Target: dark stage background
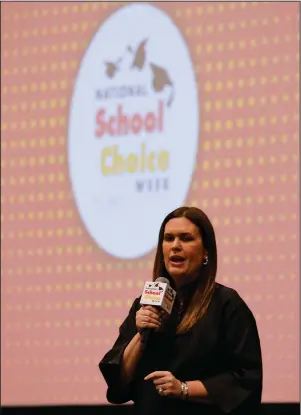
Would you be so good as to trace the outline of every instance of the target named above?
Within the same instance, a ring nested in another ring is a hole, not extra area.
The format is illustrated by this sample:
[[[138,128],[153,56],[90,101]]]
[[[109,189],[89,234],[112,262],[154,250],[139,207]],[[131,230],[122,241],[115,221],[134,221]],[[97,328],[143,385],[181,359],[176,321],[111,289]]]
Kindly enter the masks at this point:
[[[79,415],[83,414],[88,415],[94,415],[98,414],[105,415],[130,415],[133,413],[133,409],[131,405],[114,406],[108,405],[100,405],[96,406],[55,406],[43,407],[39,406],[33,407],[34,406],[24,407],[7,407],[1,408],[1,412],[5,415],[64,415],[68,413],[75,415]],[[293,415],[300,414],[300,403],[279,403],[275,404],[271,403],[262,404],[260,413],[255,415]]]

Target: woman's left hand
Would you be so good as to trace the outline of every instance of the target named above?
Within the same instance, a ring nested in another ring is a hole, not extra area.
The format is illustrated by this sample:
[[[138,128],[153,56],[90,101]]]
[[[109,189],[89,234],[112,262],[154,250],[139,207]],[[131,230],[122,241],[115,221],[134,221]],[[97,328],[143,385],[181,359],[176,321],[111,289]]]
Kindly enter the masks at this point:
[[[145,377],[144,380],[152,380],[158,392],[162,396],[168,396],[181,397],[181,381],[175,378],[175,377],[171,372],[167,371],[155,371]]]

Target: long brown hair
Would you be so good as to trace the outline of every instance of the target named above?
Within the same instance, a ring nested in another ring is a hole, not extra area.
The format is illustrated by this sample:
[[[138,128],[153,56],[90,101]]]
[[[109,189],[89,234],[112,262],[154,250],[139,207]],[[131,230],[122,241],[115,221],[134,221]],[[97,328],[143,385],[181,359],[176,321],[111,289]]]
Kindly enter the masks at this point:
[[[166,269],[164,261],[162,246],[166,224],[170,219],[184,217],[190,220],[194,225],[198,227],[203,243],[204,247],[208,254],[208,264],[201,267],[196,290],[191,300],[186,313],[183,319],[177,328],[177,332],[182,333],[189,330],[206,312],[210,303],[214,291],[217,268],[217,249],[214,229],[207,215],[201,210],[195,207],[180,207],[167,215],[163,221],[160,228],[158,242],[157,250],[154,263],[153,276],[154,281],[159,277],[167,277],[173,286],[173,282]]]

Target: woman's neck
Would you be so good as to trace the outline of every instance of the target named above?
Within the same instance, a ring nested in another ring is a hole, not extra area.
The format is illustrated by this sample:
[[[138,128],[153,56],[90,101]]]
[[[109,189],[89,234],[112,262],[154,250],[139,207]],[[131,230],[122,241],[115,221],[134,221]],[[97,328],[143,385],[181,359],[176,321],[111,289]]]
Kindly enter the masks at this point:
[[[189,281],[184,284],[179,285],[177,286],[176,284],[176,289],[177,295],[180,300],[184,301],[192,296],[196,290],[196,288],[198,284],[198,280],[196,278],[191,281]]]

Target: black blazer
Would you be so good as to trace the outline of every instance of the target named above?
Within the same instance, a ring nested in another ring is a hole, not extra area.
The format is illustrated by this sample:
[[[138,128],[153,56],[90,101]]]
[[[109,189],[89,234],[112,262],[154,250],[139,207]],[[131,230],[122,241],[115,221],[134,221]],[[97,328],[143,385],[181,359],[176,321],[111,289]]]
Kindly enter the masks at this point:
[[[232,289],[216,283],[214,293],[208,311],[195,325],[188,333],[176,335],[178,304],[174,306],[172,314],[163,332],[152,334],[144,354],[139,363],[133,379],[126,389],[120,387],[119,379],[120,373],[120,364],[125,348],[137,332],[135,321],[135,316],[140,306],[140,297],[135,300],[127,317],[120,328],[119,336],[113,347],[104,357],[98,365],[108,385],[107,398],[109,402],[117,404],[124,403],[132,400],[136,409],[135,413],[140,415],[181,414],[186,411],[185,415],[214,415],[229,414],[242,415],[257,414],[260,406],[262,390],[262,363],[260,342],[255,320],[252,313],[240,296]],[[160,396],[153,385],[152,381],[144,381],[144,376],[156,370],[166,370],[172,372],[177,379],[186,381],[201,380],[208,392],[212,405],[185,401],[179,399]]]

